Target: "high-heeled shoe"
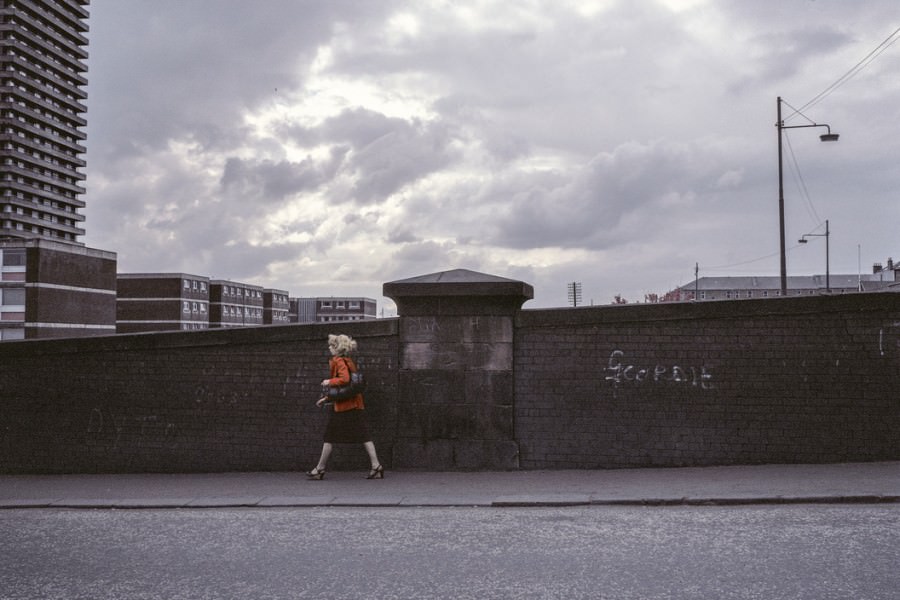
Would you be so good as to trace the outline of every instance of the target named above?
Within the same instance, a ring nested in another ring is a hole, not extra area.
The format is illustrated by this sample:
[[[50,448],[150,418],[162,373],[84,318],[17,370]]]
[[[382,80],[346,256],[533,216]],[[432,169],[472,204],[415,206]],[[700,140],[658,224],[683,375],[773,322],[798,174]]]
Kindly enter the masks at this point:
[[[320,480],[324,479],[325,474],[325,470],[321,470],[317,468],[315,468],[305,474],[311,480]]]
[[[383,466],[379,464],[375,468],[371,469],[366,479],[384,479],[384,470]]]

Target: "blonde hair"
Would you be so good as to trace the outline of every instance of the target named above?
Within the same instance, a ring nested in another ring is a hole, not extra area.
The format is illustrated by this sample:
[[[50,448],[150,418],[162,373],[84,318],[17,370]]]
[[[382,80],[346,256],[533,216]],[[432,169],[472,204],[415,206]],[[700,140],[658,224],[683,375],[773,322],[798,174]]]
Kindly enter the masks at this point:
[[[346,356],[357,350],[357,342],[348,336],[343,334],[329,334],[328,339],[328,347],[332,355],[337,356]]]

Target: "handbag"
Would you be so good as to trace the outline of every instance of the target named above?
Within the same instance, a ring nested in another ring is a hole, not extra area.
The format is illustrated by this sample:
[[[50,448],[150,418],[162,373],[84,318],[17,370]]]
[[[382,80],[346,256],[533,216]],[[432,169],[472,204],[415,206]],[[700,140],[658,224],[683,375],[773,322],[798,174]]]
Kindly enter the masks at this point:
[[[339,401],[349,399],[363,392],[366,388],[366,381],[363,372],[357,368],[357,371],[350,371],[350,380],[349,385],[337,387],[327,387],[326,394],[329,401]]]

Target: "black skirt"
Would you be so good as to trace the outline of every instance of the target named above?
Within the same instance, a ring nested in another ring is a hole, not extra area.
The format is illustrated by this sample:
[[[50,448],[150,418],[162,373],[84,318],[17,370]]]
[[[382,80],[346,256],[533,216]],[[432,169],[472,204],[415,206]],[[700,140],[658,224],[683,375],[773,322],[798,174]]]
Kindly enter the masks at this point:
[[[329,417],[324,436],[324,442],[329,443],[363,443],[371,441],[366,424],[364,410],[357,409],[347,411],[339,412],[330,411]]]

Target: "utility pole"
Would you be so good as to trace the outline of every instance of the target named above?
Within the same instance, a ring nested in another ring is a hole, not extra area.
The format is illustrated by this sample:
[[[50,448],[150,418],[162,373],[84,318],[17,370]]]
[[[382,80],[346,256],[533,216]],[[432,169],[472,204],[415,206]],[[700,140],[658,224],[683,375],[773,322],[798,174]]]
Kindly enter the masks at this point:
[[[698,261],[695,265],[695,292],[694,301],[699,301],[699,265]]]

